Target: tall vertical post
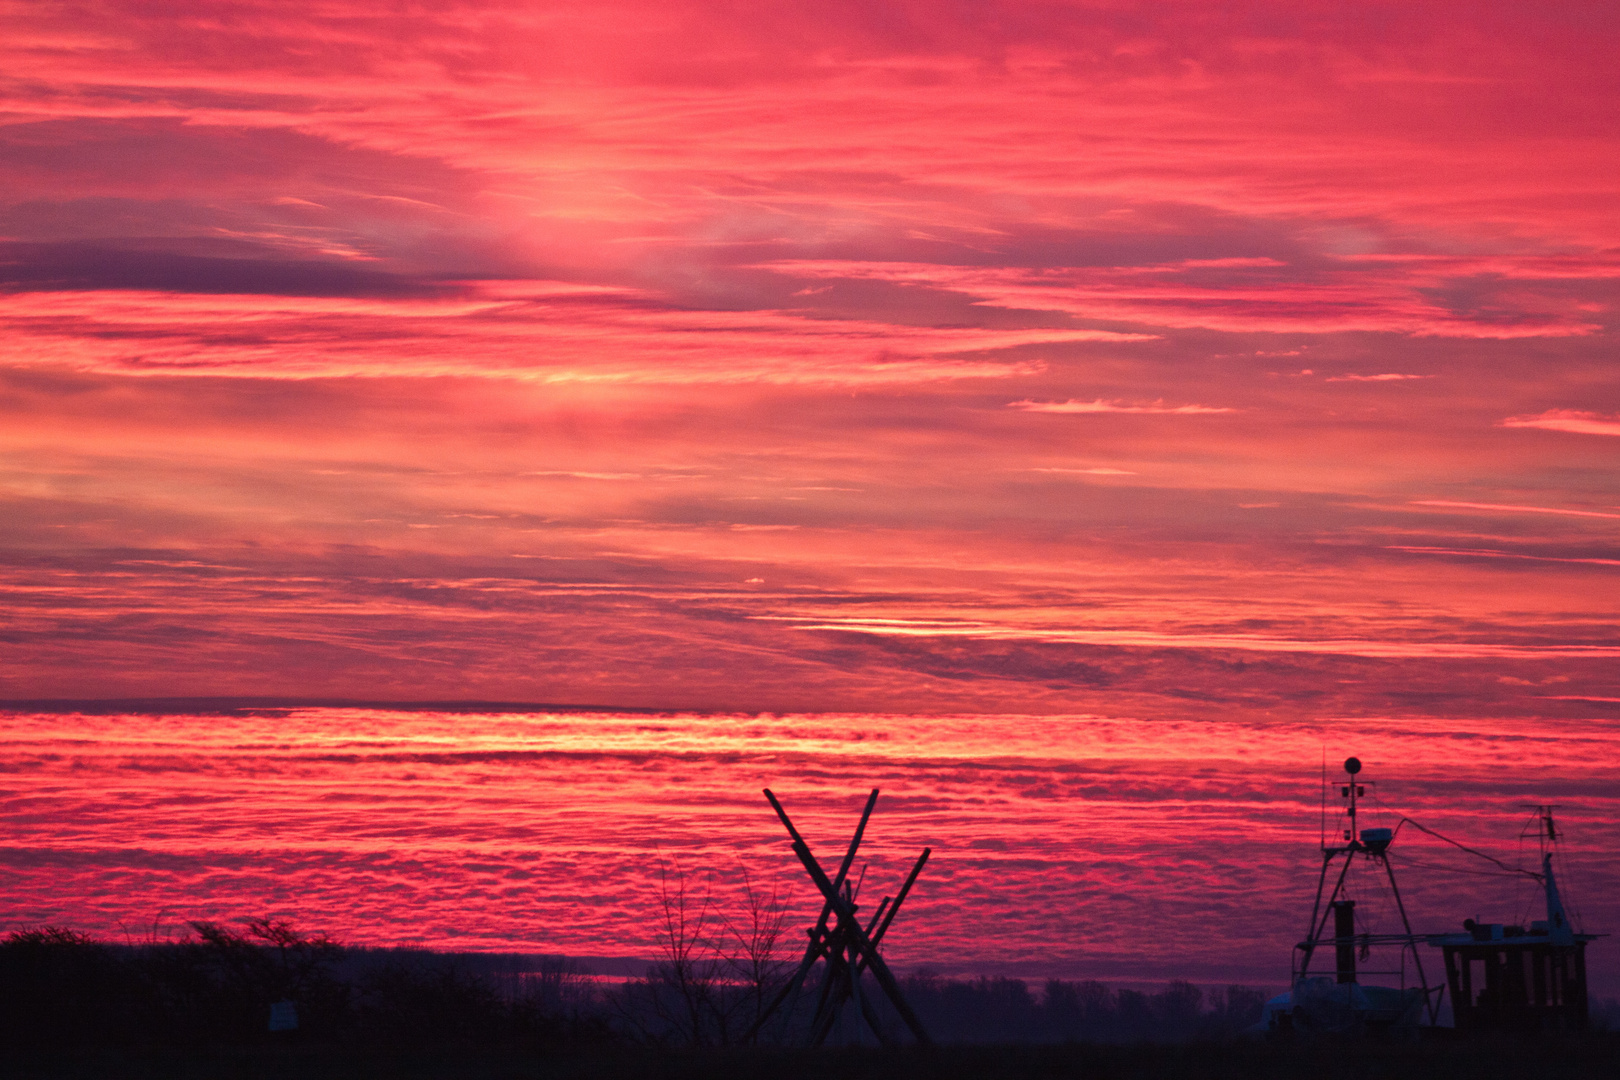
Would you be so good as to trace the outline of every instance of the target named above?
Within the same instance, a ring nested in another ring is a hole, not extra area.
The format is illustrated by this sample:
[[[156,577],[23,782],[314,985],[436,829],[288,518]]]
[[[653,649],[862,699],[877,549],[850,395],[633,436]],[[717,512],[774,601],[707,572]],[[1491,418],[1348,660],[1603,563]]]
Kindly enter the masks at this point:
[[[1335,930],[1337,982],[1341,984],[1356,982],[1356,951],[1354,942],[1355,926],[1354,914],[1355,900],[1342,900],[1333,902]]]

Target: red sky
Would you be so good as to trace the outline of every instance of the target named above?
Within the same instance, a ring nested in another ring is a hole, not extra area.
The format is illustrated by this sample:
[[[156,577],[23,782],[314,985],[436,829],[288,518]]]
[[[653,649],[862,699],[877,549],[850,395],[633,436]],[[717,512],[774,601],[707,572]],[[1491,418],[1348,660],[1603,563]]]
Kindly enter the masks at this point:
[[[1557,880],[1578,926],[1605,932],[1620,922],[1620,730],[1602,721],[1358,719],[1352,732],[1335,723],[1022,716],[627,714],[263,707],[188,711],[0,711],[0,930],[54,922],[114,941],[182,933],[187,920],[271,913],[351,943],[649,958],[658,955],[659,869],[679,871],[729,919],[742,909],[743,875],[778,894],[790,916],[783,950],[793,956],[822,904],[759,790],[771,786],[822,860],[837,858],[873,785],[883,790],[860,852],[864,910],[893,892],[925,845],[933,853],[884,948],[900,970],[1158,982],[1179,976],[1210,984],[1283,985],[1317,885],[1319,829],[1336,837],[1342,800],[1318,786],[1352,748],[1366,761],[1359,826],[1401,828],[1390,858],[1416,932],[1456,931],[1464,918],[1521,925],[1546,913],[1537,885],[1400,822],[1402,815],[1514,866],[1540,866],[1531,802],[1555,802],[1562,835]],[[1347,880],[1364,933],[1402,931],[1380,864],[1359,859]],[[1591,987],[1598,1004],[1620,992],[1611,938],[1590,948]],[[1439,951],[1423,947],[1427,976],[1436,980]]]
[[[251,695],[387,700],[540,701],[685,709],[1069,712],[1158,717],[1616,717],[1620,417],[1613,328],[1620,285],[1620,94],[1613,4],[670,4],[26,3],[0,3],[0,698]]]

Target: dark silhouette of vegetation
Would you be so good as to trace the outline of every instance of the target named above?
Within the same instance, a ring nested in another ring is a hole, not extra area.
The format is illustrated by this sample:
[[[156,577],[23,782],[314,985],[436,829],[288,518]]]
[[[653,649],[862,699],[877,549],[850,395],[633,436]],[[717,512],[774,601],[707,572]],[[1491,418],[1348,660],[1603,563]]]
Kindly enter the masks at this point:
[[[266,1047],[66,1054],[47,1060],[0,1059],[0,1072],[9,1080],[211,1080],[224,1076],[242,1080],[516,1080],[860,1080],[1301,1080],[1385,1080],[1408,1077],[1434,1080],[1613,1080],[1620,1044],[1613,1035],[1588,1035],[1558,1040],[1487,1039],[1471,1043],[1388,1041],[1336,1042],[1314,1041],[1115,1045],[1088,1043],[1041,1046],[956,1046],[927,1049],[825,1048],[817,1051],[745,1048],[676,1051],[624,1046],[570,1047],[540,1052],[510,1045]]]
[[[676,872],[664,878],[665,955],[642,978],[604,987],[563,958],[449,956],[417,950],[346,949],[325,935],[303,933],[286,920],[250,919],[237,926],[195,921],[183,940],[115,947],[55,926],[15,932],[0,943],[0,1036],[8,1047],[44,1051],[67,1045],[252,1045],[320,1039],[386,1045],[432,1042],[641,1043],[664,1047],[735,1046],[783,981],[787,964],[778,954],[785,919],[775,894],[746,882],[741,918],[725,919]],[[974,1043],[1207,1039],[1229,1036],[1258,1018],[1260,992],[1235,987],[1208,995],[1183,982],[1152,995],[1088,983],[1049,982],[1037,992],[1015,979],[949,980],[921,974],[905,980],[906,993],[945,1042]],[[803,1009],[786,1011],[757,1041],[789,1044],[801,1035]],[[290,1002],[297,1014],[297,1032],[269,1031],[272,1005]]]
[[[1114,990],[1099,982],[1047,980],[1037,994],[1022,979],[984,978],[967,981],[946,980],[924,974],[902,980],[906,995],[931,1030],[948,1034],[941,1037],[954,1043],[1173,1042],[1222,1040],[1238,1036],[1259,1020],[1265,994],[1249,987],[1233,986],[1206,992],[1186,981],[1176,981],[1154,994],[1125,988]]]
[[[98,942],[74,931],[49,926],[10,933],[0,944],[0,1044],[9,1054],[48,1055],[64,1049],[251,1046],[323,1042],[396,1047],[460,1042],[546,1046],[602,1042],[612,1037],[606,1018],[588,992],[589,980],[563,957],[519,966],[507,958],[457,958],[410,950],[345,949],[325,935],[306,935],[284,920],[247,919],[241,930],[209,922],[193,922],[185,939],[119,946]],[[295,1030],[271,1031],[272,1007],[279,1004],[297,1019]]]
[[[792,962],[780,953],[787,915],[776,889],[762,890],[743,872],[741,917],[729,919],[714,902],[708,878],[698,890],[676,863],[662,863],[659,870],[657,938],[661,955],[642,979],[628,981],[606,998],[621,1031],[638,1041],[665,1047],[729,1047],[745,1041],[752,1045],[791,1045],[805,1038],[819,989],[820,967],[808,986],[757,1032],[755,1022],[787,979]],[[1182,980],[1152,994],[1129,989],[1112,990],[1100,983],[1050,980],[1037,993],[1022,980],[992,977],[962,982],[922,973],[902,980],[902,990],[927,1027],[947,1043],[1046,1043],[1072,1041],[1184,1041],[1232,1038],[1259,1021],[1265,994],[1239,985],[1206,992]],[[884,1030],[902,1042],[902,1023],[889,1001],[873,990],[870,1005]],[[854,1020],[852,1009],[834,1031],[833,1043],[876,1042],[869,1029]]]
[[[291,1002],[304,1028],[318,1032],[332,1029],[347,1009],[349,987],[332,977],[332,970],[344,950],[324,934],[305,936],[285,920],[247,919],[243,932],[204,920],[188,924],[196,936],[173,947],[145,949],[146,973],[153,989],[178,990],[183,995],[166,1010],[165,1020],[188,1015],[206,1024],[206,1029],[187,1033],[201,1038],[210,1031],[238,1041],[268,1030],[266,1019],[274,1002]]]
[[[775,950],[784,925],[769,893],[754,893],[742,918],[730,923],[671,878],[667,902],[677,930],[686,914],[685,956],[666,956],[642,978],[614,987],[597,982],[566,958],[437,954],[420,950],[344,948],[323,935],[306,935],[284,920],[256,919],[234,926],[194,922],[183,940],[112,946],[59,926],[17,931],[0,940],[0,1076],[434,1076],[773,1076],[1079,1076],[1116,1078],[1297,1076],[1302,1067],[1319,1080],[1360,1075],[1338,1063],[1363,1060],[1377,1075],[1611,1077],[1620,1042],[1601,1030],[1620,1018],[1620,1007],[1609,1001],[1595,1007],[1591,1036],[1485,1049],[1473,1042],[1373,1047],[1265,1042],[1234,1037],[1257,1018],[1262,992],[1241,986],[1208,991],[1180,981],[1153,992],[1054,979],[1036,987],[1012,978],[954,980],[920,973],[904,980],[906,995],[947,1050],[898,1052],[836,1046],[822,1051],[732,1045],[782,972]],[[269,1031],[270,1006],[293,1001],[300,1023],[296,1031]],[[768,1032],[762,1043],[791,1042],[803,1029],[788,1026]],[[696,1039],[680,1025],[695,1014],[704,1026]],[[680,994],[685,986],[700,1006],[659,994]],[[691,967],[683,976],[669,970],[678,961]]]
[[[659,878],[659,959],[642,979],[628,981],[606,999],[624,1030],[639,1040],[663,1046],[732,1046],[748,1033],[786,977],[788,964],[777,952],[787,916],[776,888],[761,890],[744,871],[742,917],[732,920],[717,909],[707,887],[696,896],[679,866],[661,866]]]

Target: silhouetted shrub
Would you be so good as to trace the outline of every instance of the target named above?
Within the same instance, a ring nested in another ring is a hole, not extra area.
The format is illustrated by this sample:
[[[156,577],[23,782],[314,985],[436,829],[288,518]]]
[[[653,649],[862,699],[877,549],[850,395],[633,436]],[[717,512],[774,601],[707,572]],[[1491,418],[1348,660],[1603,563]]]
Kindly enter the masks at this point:
[[[67,929],[47,926],[8,934],[0,946],[0,1038],[7,1047],[39,1051],[82,1043],[98,1044],[130,1035],[130,1024],[118,1006],[131,1000],[139,990],[130,967],[97,941]]]
[[[452,961],[428,966],[408,965],[395,961],[365,973],[359,981],[356,1002],[356,1029],[365,1038],[396,1043],[420,1041],[424,1035],[449,1040],[487,1039],[498,1035],[503,1004],[494,989],[463,972]]]
[[[325,935],[305,935],[282,920],[252,919],[241,930],[205,922],[191,924],[192,935],[182,940],[113,947],[57,926],[18,931],[0,941],[0,1039],[9,1052],[36,1056],[90,1048],[238,1046],[324,1040],[395,1047],[460,1042],[545,1044],[600,1043],[613,1037],[589,981],[563,957],[526,965],[513,958],[458,958],[411,950],[344,950]],[[297,1016],[297,1030],[270,1032],[271,1006],[291,1001]]]
[[[775,886],[768,891],[756,887],[745,870],[740,872],[744,902],[738,918],[729,917],[713,904],[707,884],[697,896],[678,865],[660,865],[658,885],[660,919],[656,929],[660,958],[641,979],[628,981],[606,997],[620,1029],[635,1040],[661,1046],[720,1047],[774,1041],[796,1024],[795,1003],[769,1017],[769,1027],[765,1026],[766,1010],[786,982],[788,963],[778,955],[786,914]]]

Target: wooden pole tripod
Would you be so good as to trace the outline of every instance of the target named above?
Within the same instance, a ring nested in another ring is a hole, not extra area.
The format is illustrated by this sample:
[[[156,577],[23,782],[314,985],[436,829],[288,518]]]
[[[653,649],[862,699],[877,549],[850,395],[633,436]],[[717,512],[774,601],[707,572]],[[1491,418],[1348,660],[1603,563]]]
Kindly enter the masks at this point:
[[[929,1045],[930,1039],[877,949],[932,851],[925,848],[895,897],[884,897],[869,923],[863,927],[856,917],[855,893],[847,879],[879,793],[874,787],[836,876],[829,878],[771,790],[763,792],[789,834],[795,854],[823,896],[824,905],[816,924],[808,931],[810,940],[799,967],[751,1027],[744,1040],[753,1038],[772,1014],[799,991],[818,959],[825,965],[810,1029],[811,1045],[821,1045],[829,1035],[845,1003],[852,1000],[875,1035],[885,1046],[893,1041],[883,1030],[870,1000],[862,993],[861,978],[868,970],[919,1044]]]

